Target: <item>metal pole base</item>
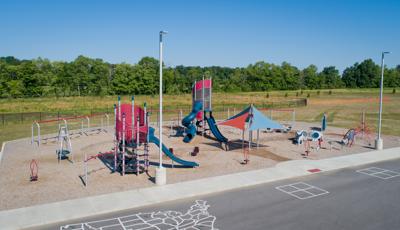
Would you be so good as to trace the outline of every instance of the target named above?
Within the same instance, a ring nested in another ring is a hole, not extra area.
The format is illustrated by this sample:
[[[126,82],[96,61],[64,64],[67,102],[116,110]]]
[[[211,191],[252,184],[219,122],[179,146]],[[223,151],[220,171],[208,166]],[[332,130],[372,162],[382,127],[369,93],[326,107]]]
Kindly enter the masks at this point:
[[[376,139],[375,142],[375,149],[378,150],[382,150],[383,148],[383,140],[381,139]]]
[[[157,169],[156,167],[156,177],[155,179],[156,185],[165,185],[166,183],[166,168],[162,167],[158,167]]]

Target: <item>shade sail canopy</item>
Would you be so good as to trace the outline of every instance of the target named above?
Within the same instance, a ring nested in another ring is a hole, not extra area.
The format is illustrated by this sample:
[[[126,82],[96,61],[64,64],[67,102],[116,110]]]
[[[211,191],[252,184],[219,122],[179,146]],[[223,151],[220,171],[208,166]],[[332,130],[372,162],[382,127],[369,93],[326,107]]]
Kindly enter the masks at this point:
[[[261,129],[283,129],[284,127],[282,125],[275,121],[266,117],[263,113],[258,110],[253,106],[252,107],[252,117],[250,122],[250,126],[248,129],[249,131]]]
[[[248,116],[250,112],[251,108],[251,106],[246,107],[244,110],[243,110],[237,114],[232,116],[226,120],[231,120],[236,119],[236,118],[241,116],[245,114]]]
[[[284,127],[280,124],[277,122],[272,120],[267,117],[261,112],[251,105],[242,111],[226,120],[219,123],[217,124],[220,125],[224,125],[234,127],[243,130],[247,129],[246,128],[246,123],[248,123],[248,127],[247,130],[252,131],[252,130],[265,129],[283,129]]]
[[[249,113],[244,113],[239,116],[234,117],[236,118],[229,119],[220,123],[218,123],[218,125],[222,125],[234,127],[243,130],[245,130],[246,122],[249,116]]]

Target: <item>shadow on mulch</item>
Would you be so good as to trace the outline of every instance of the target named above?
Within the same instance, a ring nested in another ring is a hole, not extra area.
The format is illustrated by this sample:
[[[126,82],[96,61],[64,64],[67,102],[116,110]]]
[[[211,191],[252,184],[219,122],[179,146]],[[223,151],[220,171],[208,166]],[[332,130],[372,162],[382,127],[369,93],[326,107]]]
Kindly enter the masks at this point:
[[[257,156],[269,159],[280,162],[285,161],[291,160],[291,159],[277,155],[265,149],[251,149],[249,152],[250,156],[251,155]]]

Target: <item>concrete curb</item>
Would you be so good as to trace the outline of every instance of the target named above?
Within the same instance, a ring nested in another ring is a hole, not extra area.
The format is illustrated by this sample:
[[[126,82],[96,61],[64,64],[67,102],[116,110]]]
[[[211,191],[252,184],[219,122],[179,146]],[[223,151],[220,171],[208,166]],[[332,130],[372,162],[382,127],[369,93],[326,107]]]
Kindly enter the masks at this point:
[[[203,195],[256,185],[281,180],[313,174],[307,170],[318,168],[323,172],[389,160],[400,158],[400,148],[392,148],[383,150],[337,157],[314,161],[308,160],[301,160],[289,161],[281,163],[272,168],[263,169],[196,180],[147,188],[89,197],[22,208],[2,211],[0,211],[0,224],[2,229],[16,229],[32,227],[66,221],[96,215],[119,211],[169,201]]]

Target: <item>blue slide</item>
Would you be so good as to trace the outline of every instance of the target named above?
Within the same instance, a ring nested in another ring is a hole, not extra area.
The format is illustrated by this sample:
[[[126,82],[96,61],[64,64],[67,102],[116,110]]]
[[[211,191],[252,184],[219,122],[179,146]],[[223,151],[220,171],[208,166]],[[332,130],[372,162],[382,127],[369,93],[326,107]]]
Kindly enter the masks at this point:
[[[194,137],[196,134],[196,127],[192,122],[196,117],[196,115],[202,108],[203,107],[201,102],[195,102],[195,103],[190,114],[183,118],[182,122],[183,123],[181,124],[187,128],[186,133],[186,135],[183,140],[185,143],[189,143]]]
[[[186,161],[176,156],[171,152],[170,152],[168,148],[163,144],[162,147],[162,151],[172,160],[184,166],[189,167],[195,167],[199,166],[199,164],[195,162],[190,161]],[[159,148],[160,146],[160,142],[158,138],[154,135],[155,129],[151,127],[149,129],[149,142],[156,144]]]
[[[210,113],[210,117],[205,117],[206,120],[209,126],[211,131],[215,137],[219,142],[227,143],[228,141],[228,139],[222,135],[222,134],[218,128],[216,124],[216,122],[213,116]]]

